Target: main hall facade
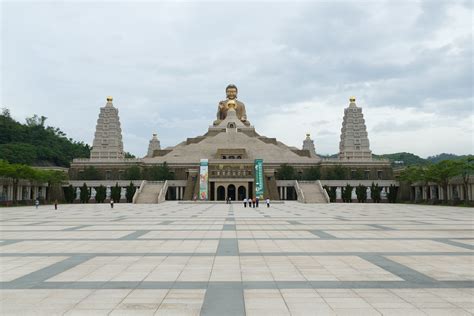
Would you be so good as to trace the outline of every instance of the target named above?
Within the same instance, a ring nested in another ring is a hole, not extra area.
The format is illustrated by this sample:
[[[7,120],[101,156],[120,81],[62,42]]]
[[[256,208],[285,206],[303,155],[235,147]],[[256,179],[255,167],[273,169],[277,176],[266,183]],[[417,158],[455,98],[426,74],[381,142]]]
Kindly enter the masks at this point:
[[[190,138],[172,147],[161,148],[159,139],[154,134],[149,144],[147,155],[142,158],[125,158],[118,109],[114,106],[112,97],[108,97],[106,105],[100,109],[90,158],[74,159],[69,171],[71,183],[78,186],[83,183],[82,173],[89,167],[96,167],[104,181],[112,185],[126,180],[126,170],[134,165],[142,169],[153,166],[161,166],[166,163],[173,175],[173,180],[160,182],[144,181],[133,181],[139,189],[133,201],[139,203],[154,203],[166,199],[191,200],[239,200],[256,196],[273,200],[297,199],[303,202],[328,202],[328,196],[322,185],[343,187],[346,183],[362,183],[368,185],[374,181],[385,187],[395,183],[392,169],[388,160],[377,160],[372,158],[367,131],[361,108],[356,105],[355,98],[351,98],[349,105],[344,111],[342,124],[339,154],[337,158],[324,159],[317,155],[313,141],[308,133],[301,149],[286,145],[275,138],[260,135],[247,118],[244,104],[237,97],[237,87],[230,85],[226,88],[227,99],[219,102],[216,120],[209,127],[207,133],[201,136]],[[277,180],[276,172],[283,164],[295,168],[297,177],[289,180]],[[297,181],[309,168],[319,168],[322,181]],[[330,178],[335,167],[343,167],[348,173],[347,179],[343,181]],[[256,162],[261,164],[259,169]]]

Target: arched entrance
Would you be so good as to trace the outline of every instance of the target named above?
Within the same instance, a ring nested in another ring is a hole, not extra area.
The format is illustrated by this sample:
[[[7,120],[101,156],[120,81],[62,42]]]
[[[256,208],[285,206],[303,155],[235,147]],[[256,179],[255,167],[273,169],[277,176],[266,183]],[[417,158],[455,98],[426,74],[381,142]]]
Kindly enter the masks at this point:
[[[220,201],[224,201],[225,199],[225,188],[223,186],[219,186],[217,189],[217,200]]]
[[[231,199],[233,201],[237,200],[236,199],[236,189],[235,185],[231,184],[230,184],[227,189],[227,197]]]
[[[238,189],[238,200],[241,201],[245,198],[246,198],[246,188],[243,186],[239,186]]]

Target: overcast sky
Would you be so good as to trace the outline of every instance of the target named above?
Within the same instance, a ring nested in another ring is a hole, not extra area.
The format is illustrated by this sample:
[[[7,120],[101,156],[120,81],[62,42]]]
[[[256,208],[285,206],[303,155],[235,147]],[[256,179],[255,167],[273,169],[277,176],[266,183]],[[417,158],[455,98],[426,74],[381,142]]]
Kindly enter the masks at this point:
[[[91,144],[100,107],[104,106],[108,95],[114,96],[114,105],[119,109],[125,150],[140,156],[145,155],[152,132],[157,132],[163,146],[172,146],[187,138],[203,134],[215,118],[218,101],[225,98],[225,86],[232,82],[239,87],[239,99],[246,104],[248,118],[260,134],[278,139],[289,145],[301,147],[306,132],[310,132],[319,154],[337,153],[343,112],[350,96],[355,96],[365,115],[372,151],[377,154],[407,151],[424,157],[443,152],[462,154],[473,153],[473,9],[471,1],[399,1],[365,1],[209,2],[48,2],[1,2],[1,107],[8,107],[15,118],[21,121],[34,114],[46,115],[48,124],[62,129],[70,137]]]

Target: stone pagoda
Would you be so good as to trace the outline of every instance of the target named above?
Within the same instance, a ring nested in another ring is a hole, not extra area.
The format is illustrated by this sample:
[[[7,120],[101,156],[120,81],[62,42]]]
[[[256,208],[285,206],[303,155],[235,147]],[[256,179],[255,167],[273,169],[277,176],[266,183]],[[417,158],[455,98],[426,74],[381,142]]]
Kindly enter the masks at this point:
[[[344,114],[341,132],[339,150],[339,159],[344,160],[372,160],[372,153],[370,148],[367,130],[362,112],[362,108],[358,107],[355,102],[356,101],[355,97],[351,97],[349,106],[344,110]]]
[[[119,116],[118,109],[114,107],[112,103],[113,99],[112,97],[107,97],[107,102],[105,106],[100,109],[99,117],[97,121],[96,130],[94,138],[93,145],[90,156],[91,159],[119,159],[124,158],[123,144],[122,139],[122,134]]]
[[[306,138],[303,142],[303,146],[302,149],[304,150],[308,150],[309,152],[311,157],[317,157],[316,152],[314,144],[314,141],[310,138],[310,134],[308,133],[306,134]]]
[[[158,140],[157,135],[158,134],[154,133],[152,138],[149,143],[147,154],[147,157],[153,157],[153,154],[155,150],[160,150],[161,148],[159,138]]]

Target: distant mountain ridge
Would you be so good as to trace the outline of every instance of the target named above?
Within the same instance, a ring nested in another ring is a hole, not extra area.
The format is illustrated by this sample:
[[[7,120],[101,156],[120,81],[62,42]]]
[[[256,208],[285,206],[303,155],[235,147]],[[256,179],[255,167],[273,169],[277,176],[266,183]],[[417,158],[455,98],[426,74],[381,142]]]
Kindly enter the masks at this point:
[[[444,160],[456,160],[466,158],[473,155],[459,155],[448,153],[443,153],[425,158],[422,158],[414,154],[405,152],[398,152],[400,153],[384,154],[378,155],[374,154],[373,156],[375,159],[379,158],[383,159],[387,159],[395,166],[425,165],[432,163],[437,163]]]
[[[445,160],[454,160],[466,158],[473,155],[459,155],[448,153],[443,153],[425,158],[419,156],[412,153],[404,152],[397,152],[399,153],[383,154],[373,154],[374,159],[387,159],[391,162],[393,166],[399,166],[422,165],[426,165],[432,163],[436,163]],[[337,158],[338,156],[336,153],[331,155],[319,155],[323,158]]]

